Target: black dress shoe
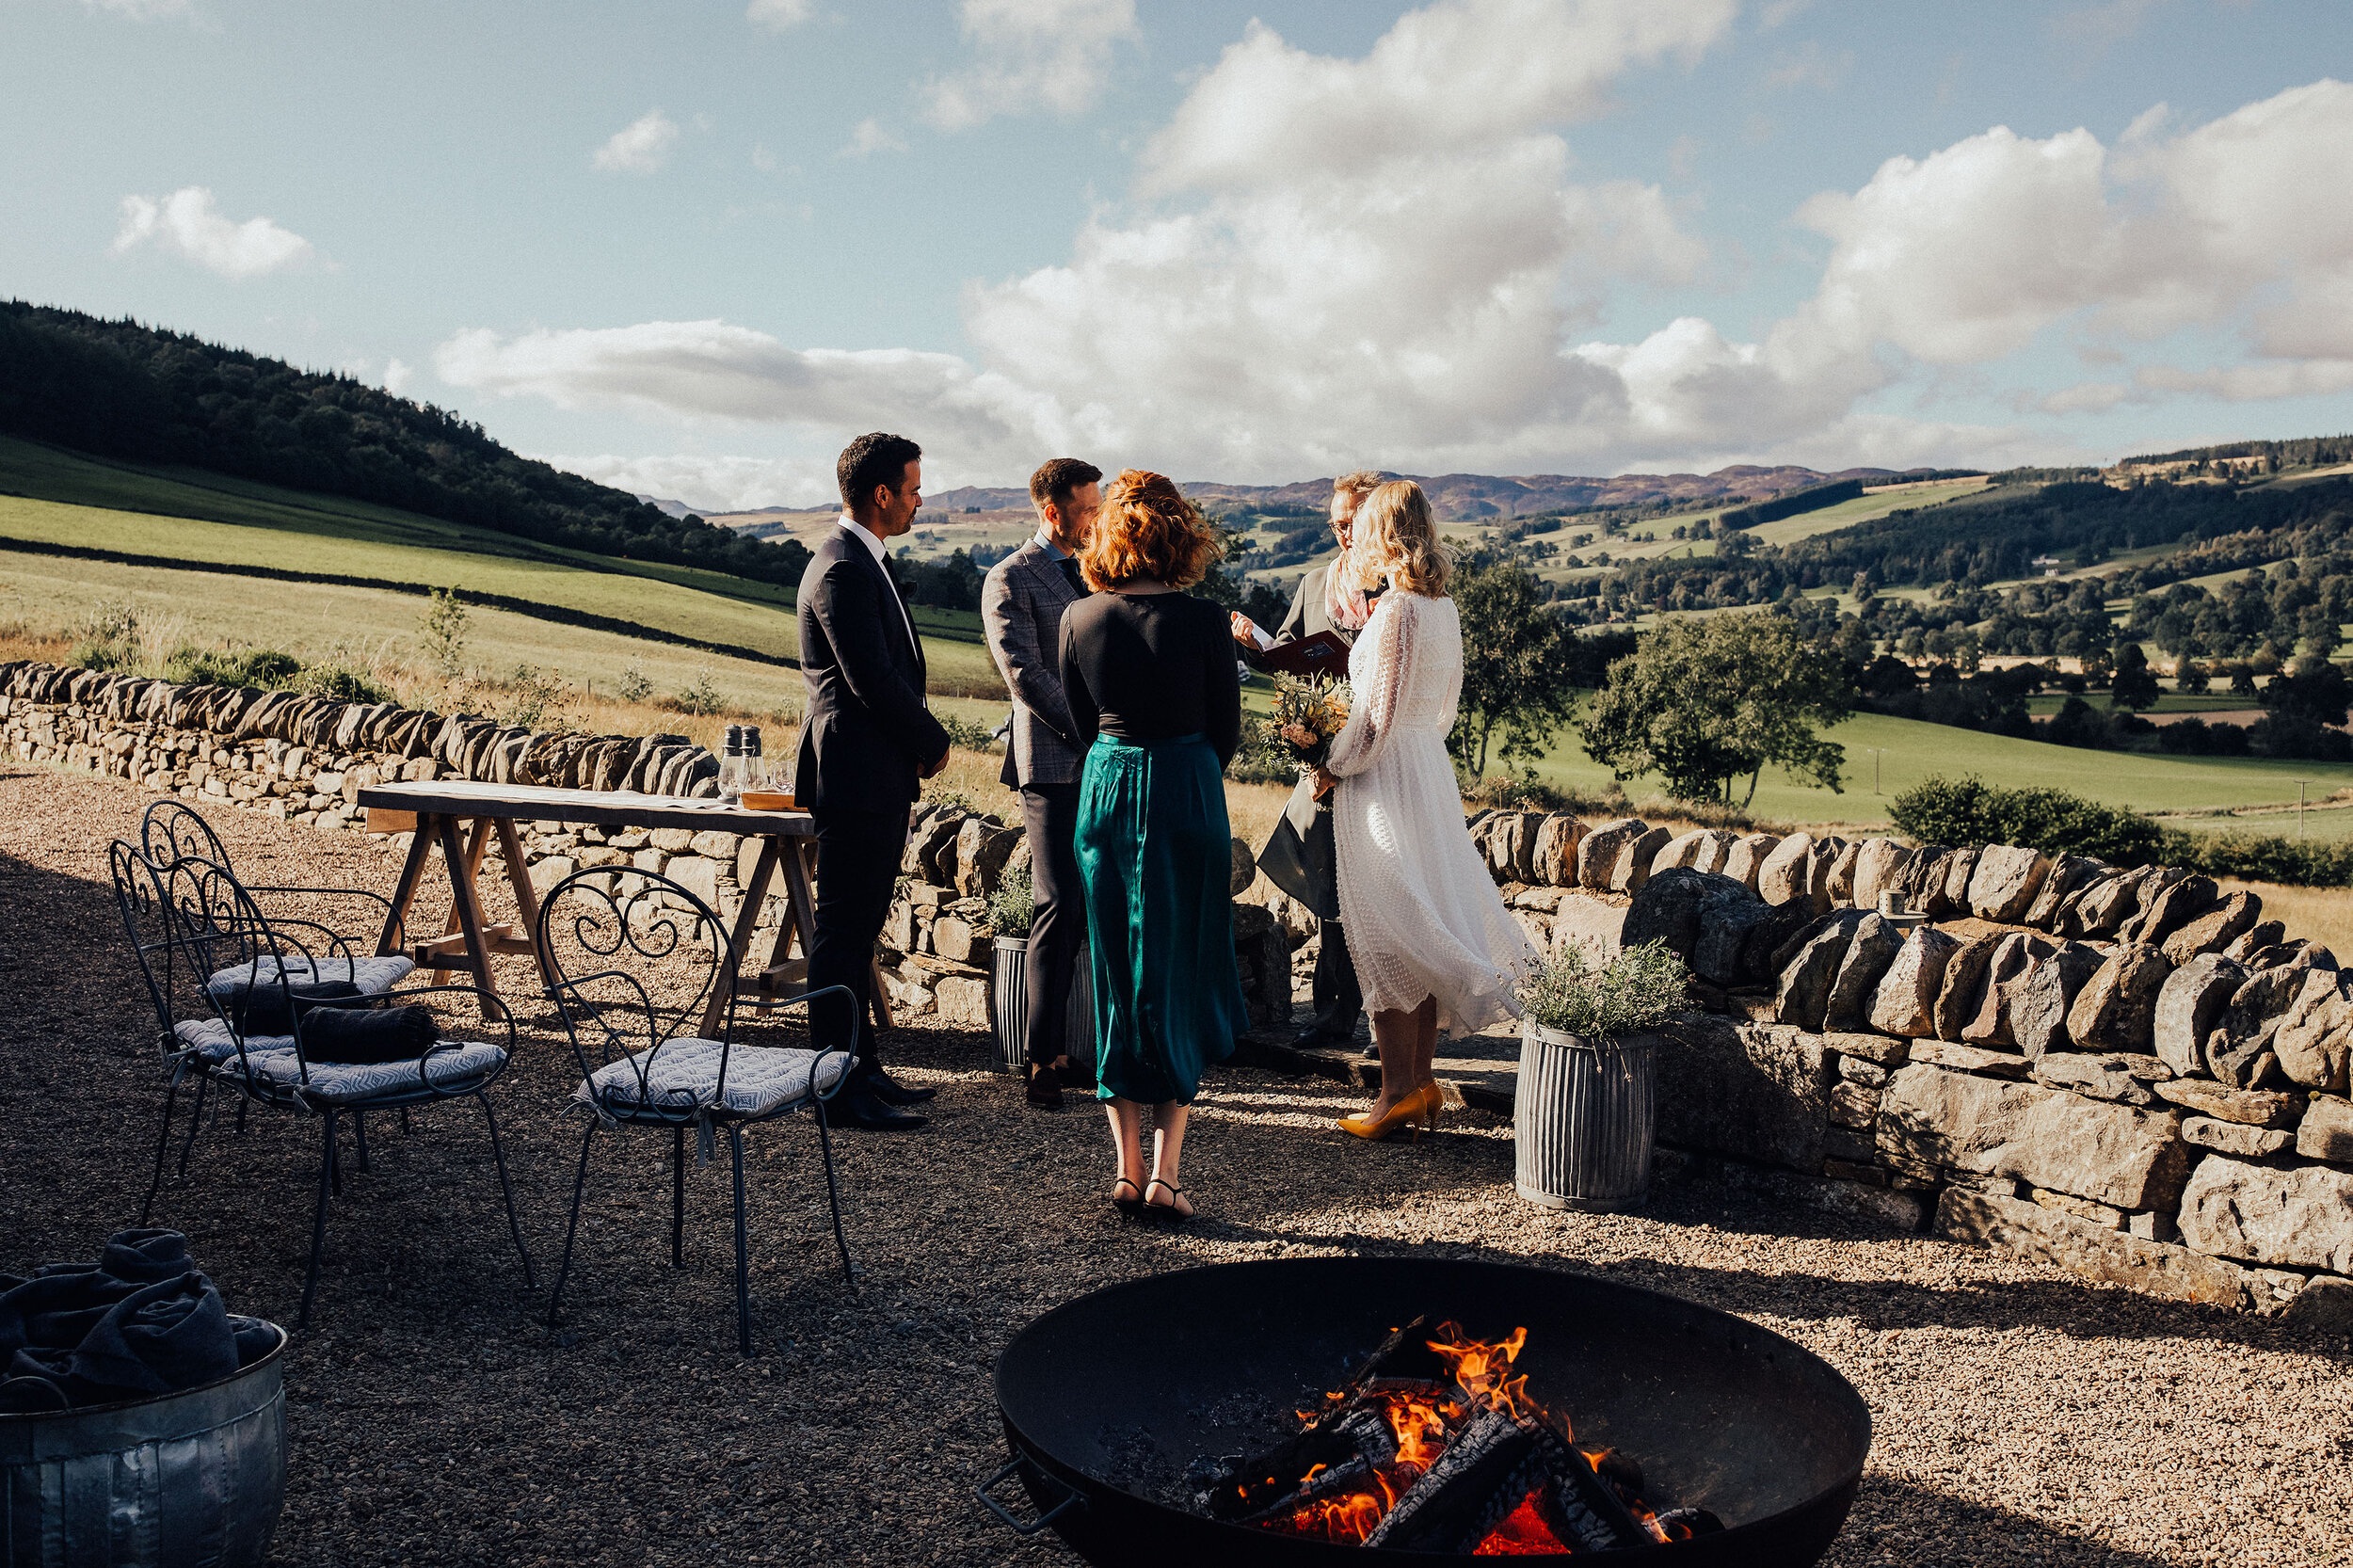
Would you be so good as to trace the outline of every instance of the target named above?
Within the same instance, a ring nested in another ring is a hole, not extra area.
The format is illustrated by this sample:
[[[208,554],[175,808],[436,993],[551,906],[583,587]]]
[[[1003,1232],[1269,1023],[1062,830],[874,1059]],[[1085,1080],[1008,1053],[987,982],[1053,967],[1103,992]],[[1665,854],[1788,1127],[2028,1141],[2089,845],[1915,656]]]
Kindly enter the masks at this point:
[[[1297,1033],[1292,1042],[1293,1048],[1303,1049],[1328,1049],[1345,1048],[1350,1042],[1350,1034],[1327,1032],[1320,1027],[1312,1026]]]
[[[904,1107],[921,1103],[934,1097],[937,1090],[932,1087],[905,1085],[891,1078],[882,1069],[877,1066],[862,1077],[860,1086],[887,1105]]]
[[[882,1101],[864,1083],[852,1086],[828,1104],[826,1115],[833,1123],[877,1131],[910,1131],[927,1126],[928,1117],[897,1111]]]
[[[1060,1072],[1050,1064],[1032,1069],[1027,1082],[1025,1099],[1031,1107],[1050,1112],[1058,1112],[1064,1109]]]

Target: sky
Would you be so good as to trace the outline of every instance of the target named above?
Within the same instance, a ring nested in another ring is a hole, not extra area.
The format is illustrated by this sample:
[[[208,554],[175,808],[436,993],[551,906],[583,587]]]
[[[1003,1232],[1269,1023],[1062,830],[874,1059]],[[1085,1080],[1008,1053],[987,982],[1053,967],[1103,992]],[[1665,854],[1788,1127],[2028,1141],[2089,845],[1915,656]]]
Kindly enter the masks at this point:
[[[2216,440],[2353,429],[2353,4],[2328,0],[665,0],[662,1],[0,0],[0,295],[124,316],[360,378],[463,413],[518,450],[622,487],[713,510],[822,504],[842,442],[879,427],[923,443],[927,488],[1015,484],[1053,455],[1236,483],[1285,483],[1364,466],[1427,474],[1705,471],[1737,462],[1903,468],[2093,461]]]

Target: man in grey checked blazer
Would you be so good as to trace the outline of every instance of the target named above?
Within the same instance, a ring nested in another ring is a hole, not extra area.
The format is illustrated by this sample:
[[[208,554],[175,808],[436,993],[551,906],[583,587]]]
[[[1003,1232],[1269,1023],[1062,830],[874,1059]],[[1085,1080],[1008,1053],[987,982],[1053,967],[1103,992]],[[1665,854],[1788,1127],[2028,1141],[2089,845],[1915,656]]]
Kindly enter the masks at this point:
[[[1082,761],[1060,674],[1061,623],[1064,608],[1088,593],[1074,560],[1100,506],[1099,469],[1077,459],[1057,457],[1037,469],[1029,486],[1040,526],[1033,536],[988,571],[982,590],[982,609],[988,646],[1016,703],[1001,781],[1019,792],[1031,854],[1034,911],[1027,955],[1028,1013],[1024,1048],[1029,1069],[1028,1100],[1042,1109],[1061,1109],[1063,1074],[1074,1072],[1064,1032],[1074,967],[1084,939],[1085,909],[1074,846]]]

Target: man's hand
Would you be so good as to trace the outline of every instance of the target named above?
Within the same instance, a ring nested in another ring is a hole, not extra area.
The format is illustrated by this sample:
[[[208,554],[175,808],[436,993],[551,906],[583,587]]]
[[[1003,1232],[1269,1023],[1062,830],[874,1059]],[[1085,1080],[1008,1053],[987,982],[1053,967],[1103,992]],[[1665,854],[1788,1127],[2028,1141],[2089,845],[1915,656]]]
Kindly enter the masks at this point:
[[[942,751],[936,759],[920,770],[919,776],[920,779],[928,780],[937,776],[945,770],[951,758],[952,748],[947,748]]]
[[[1313,790],[1314,798],[1321,800],[1329,794],[1337,786],[1338,779],[1323,768],[1319,767],[1312,771]]]

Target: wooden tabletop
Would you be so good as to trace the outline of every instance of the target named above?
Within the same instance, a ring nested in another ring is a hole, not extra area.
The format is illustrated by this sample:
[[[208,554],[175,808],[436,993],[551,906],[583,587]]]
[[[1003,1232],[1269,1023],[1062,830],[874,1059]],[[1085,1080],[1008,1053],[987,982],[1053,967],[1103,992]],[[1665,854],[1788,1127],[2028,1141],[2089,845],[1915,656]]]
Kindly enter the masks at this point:
[[[611,826],[675,827],[753,836],[813,837],[813,819],[804,810],[754,810],[715,799],[664,796],[620,791],[597,791],[454,780],[384,784],[360,789],[356,802],[360,808],[482,819],[527,819]]]

